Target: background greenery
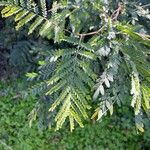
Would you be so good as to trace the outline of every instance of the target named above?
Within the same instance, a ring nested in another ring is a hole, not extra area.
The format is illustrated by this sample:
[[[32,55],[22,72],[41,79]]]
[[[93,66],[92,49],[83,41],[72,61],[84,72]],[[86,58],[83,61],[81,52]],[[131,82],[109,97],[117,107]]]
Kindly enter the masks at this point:
[[[7,83],[3,81],[0,82],[0,144],[0,149],[29,150],[57,150],[71,150],[75,149],[80,150],[104,150],[108,149],[113,150],[119,149],[120,150],[142,150],[150,149],[150,128],[146,129],[144,133],[138,133],[135,128],[132,115],[132,109],[128,108],[127,106],[121,107],[118,110],[113,116],[109,117],[104,117],[103,121],[101,122],[86,124],[84,128],[76,128],[72,133],[67,129],[62,129],[54,133],[52,128],[52,130],[43,130],[39,129],[36,120],[31,128],[29,127],[28,120],[28,115],[33,108],[36,102],[35,98],[29,94],[26,99],[22,99],[22,94],[17,92],[23,89],[27,86],[23,81],[19,80],[7,81]]]

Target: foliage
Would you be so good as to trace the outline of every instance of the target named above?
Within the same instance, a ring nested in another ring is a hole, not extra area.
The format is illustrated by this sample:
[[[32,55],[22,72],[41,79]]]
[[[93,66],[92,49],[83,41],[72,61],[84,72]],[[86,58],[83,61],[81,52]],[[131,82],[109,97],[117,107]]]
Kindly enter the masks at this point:
[[[5,53],[2,51],[3,54],[7,61],[8,61],[7,66],[9,66],[9,68],[14,68],[10,70],[13,72],[17,75],[17,73],[20,75],[25,73],[29,71],[35,71],[38,65],[39,60],[42,60],[48,52],[50,48],[49,43],[39,38],[36,40],[32,37],[34,36],[27,37],[25,30],[20,31],[22,32],[16,33],[13,22],[14,21],[6,19],[8,20],[3,20],[3,26],[0,30],[0,40],[1,38],[0,45],[0,49],[2,49],[6,52]]]
[[[60,129],[65,122],[67,118],[69,119],[71,132],[74,128],[74,123],[77,122],[82,128],[84,120],[88,120],[89,119],[94,108],[95,112],[92,116],[92,120],[100,120],[103,115],[106,115],[108,109],[112,116],[114,104],[123,105],[131,101],[131,105],[134,109],[136,127],[142,132],[144,131],[144,122],[145,112],[149,117],[150,109],[149,105],[150,101],[149,91],[150,73],[150,66],[148,56],[149,56],[150,38],[147,27],[142,24],[139,20],[144,18],[148,23],[149,17],[149,10],[145,10],[144,7],[135,2],[127,1],[123,3],[117,0],[111,1],[96,1],[90,0],[76,1],[69,1],[65,0],[59,1],[54,1],[50,4],[43,0],[41,0],[37,3],[33,1],[12,0],[0,1],[0,6],[5,6],[1,12],[3,17],[7,17],[14,16],[14,19],[17,24],[16,27],[17,30],[27,25],[29,35],[34,32],[38,35],[53,41],[52,44],[55,45],[49,52],[44,61],[40,64],[38,76],[35,76],[36,82],[38,82],[33,88],[33,93],[41,96],[45,95],[53,104],[49,102],[51,116],[55,115],[56,130]],[[35,108],[31,114],[31,120],[34,120],[35,118],[36,110],[43,110]],[[32,80],[33,78],[33,73],[27,75]],[[134,10],[134,16],[130,15],[130,10]]]
[[[0,149],[20,150],[21,149],[29,150],[36,149],[43,150],[47,149],[56,150],[56,149],[61,150],[73,150],[75,146],[77,150],[84,149],[82,150],[101,149],[109,149],[113,150],[118,149],[126,150],[124,149],[133,150],[149,149],[150,143],[149,133],[150,131],[148,126],[147,129],[142,135],[137,133],[133,124],[132,109],[128,108],[128,105],[121,107],[114,112],[115,113],[113,117],[104,118],[102,122],[98,122],[95,124],[91,123],[86,124],[83,129],[77,127],[72,134],[66,129],[62,129],[54,133],[52,128],[52,130],[38,130],[37,126],[38,122],[36,120],[31,129],[28,125],[28,115],[32,108],[35,104],[35,99],[32,95],[28,95],[26,98],[22,98],[23,94],[18,93],[18,89],[22,90],[28,86],[23,81],[17,80],[11,80],[13,81],[0,82],[0,104],[1,110],[0,133]]]

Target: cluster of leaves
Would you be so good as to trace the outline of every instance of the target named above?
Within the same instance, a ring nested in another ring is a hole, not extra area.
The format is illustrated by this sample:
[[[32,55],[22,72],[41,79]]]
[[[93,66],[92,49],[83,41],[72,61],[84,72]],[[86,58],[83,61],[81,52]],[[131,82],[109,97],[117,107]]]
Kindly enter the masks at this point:
[[[50,50],[44,61],[40,61],[39,73],[28,73],[27,76],[31,79],[36,79],[40,82],[34,86],[32,90],[34,94],[45,95],[50,101],[50,111],[56,123],[56,130],[60,129],[68,117],[69,119],[71,132],[74,128],[74,122],[76,122],[83,128],[83,120],[87,120],[91,114],[91,111],[96,110],[92,117],[93,120],[100,120],[102,116],[107,114],[108,109],[112,115],[114,103],[117,103],[119,106],[124,104],[128,101],[131,101],[131,105],[134,109],[136,126],[140,131],[144,131],[144,126],[142,118],[145,116],[145,111],[148,116],[150,115],[150,85],[150,67],[149,58],[150,38],[147,27],[140,23],[139,19],[143,17],[146,21],[149,20],[149,10],[144,10],[144,6],[140,6],[135,2],[126,1],[122,4],[120,0],[109,1],[105,0],[97,1],[89,0],[77,1],[79,0],[69,1],[66,0],[49,2],[45,0],[39,0],[39,4],[31,0],[21,1],[23,0],[2,0],[0,3],[1,6],[5,6],[1,12],[3,17],[15,16],[16,28],[18,30],[27,24],[29,30],[28,34],[35,32],[36,34],[53,41],[55,48]],[[129,15],[131,9],[134,10],[135,17]],[[35,109],[33,114],[39,109]],[[35,119],[35,115],[31,115]]]
[[[1,114],[0,123],[0,149],[6,149],[10,150],[14,149],[16,150],[25,149],[30,150],[35,149],[42,150],[40,149],[63,150],[73,150],[75,146],[77,150],[105,149],[109,149],[114,150],[119,149],[124,150],[126,149],[131,150],[135,149],[138,150],[145,149],[149,149],[150,143],[150,136],[149,132],[150,129],[147,125],[147,130],[142,134],[137,134],[135,128],[133,121],[132,113],[132,109],[129,108],[127,104],[120,108],[115,111],[114,117],[109,117],[105,118],[102,122],[94,124],[86,124],[84,128],[82,129],[78,127],[76,129],[73,133],[69,132],[68,129],[63,129],[54,133],[53,130],[45,130],[39,131],[37,127],[38,121],[35,121],[31,129],[28,125],[28,120],[27,116],[34,106],[36,101],[33,95],[29,95],[25,98],[22,97],[18,91],[23,89],[27,87],[27,84],[23,81],[15,80],[17,81],[11,80],[13,81],[0,82],[0,105],[1,111],[0,109]]]

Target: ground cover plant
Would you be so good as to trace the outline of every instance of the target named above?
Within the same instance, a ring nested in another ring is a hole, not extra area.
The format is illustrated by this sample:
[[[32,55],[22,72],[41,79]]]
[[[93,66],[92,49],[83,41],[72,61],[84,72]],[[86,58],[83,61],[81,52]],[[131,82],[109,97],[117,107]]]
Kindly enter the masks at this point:
[[[77,127],[72,133],[66,127],[58,131],[54,132],[54,128],[50,130],[38,128],[41,121],[36,120],[32,126],[32,128],[29,127],[28,119],[28,115],[33,108],[37,100],[32,95],[28,95],[28,97],[24,98],[21,93],[17,93],[27,87],[27,84],[22,80],[11,79],[11,81],[0,81],[0,111],[1,115],[0,120],[0,149],[5,150],[31,150],[35,149],[40,150],[48,150],[46,149],[55,150],[72,150],[75,148],[78,150],[108,149],[113,150],[119,149],[122,150],[142,150],[149,149],[150,143],[150,128],[148,127],[146,128],[144,133],[137,133],[133,120],[133,113],[132,108],[129,108],[127,104],[120,108],[115,111],[113,116],[105,117],[100,123],[92,124],[86,123],[84,128]]]

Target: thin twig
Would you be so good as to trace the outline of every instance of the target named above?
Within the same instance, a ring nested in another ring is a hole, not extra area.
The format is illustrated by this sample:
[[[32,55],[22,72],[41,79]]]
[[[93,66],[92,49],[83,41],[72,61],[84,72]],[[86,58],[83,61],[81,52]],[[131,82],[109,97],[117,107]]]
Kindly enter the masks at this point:
[[[150,6],[150,2],[149,4],[143,5],[140,7],[149,7]]]
[[[103,26],[99,29],[96,31],[91,32],[87,33],[73,33],[70,31],[66,29],[63,30],[71,34],[74,34],[81,37],[92,35],[97,34],[103,30],[106,26],[105,24],[104,26]],[[118,17],[121,12],[122,12],[123,6],[120,2],[118,5],[118,7],[113,13],[111,16],[111,20],[113,21],[117,20]]]
[[[104,26],[99,29],[99,30],[87,33],[76,33],[76,35],[81,36],[86,36],[90,35],[97,34],[103,30],[105,26]]]
[[[104,26],[103,26],[99,29],[96,31],[91,32],[87,33],[74,33],[66,29],[63,30],[71,34],[74,34],[83,38],[85,36],[97,34],[103,30],[106,26],[105,24]]]
[[[123,6],[121,3],[118,3],[118,8],[112,13],[111,17],[112,21],[118,20],[117,19],[118,17],[121,12],[122,12]]]

